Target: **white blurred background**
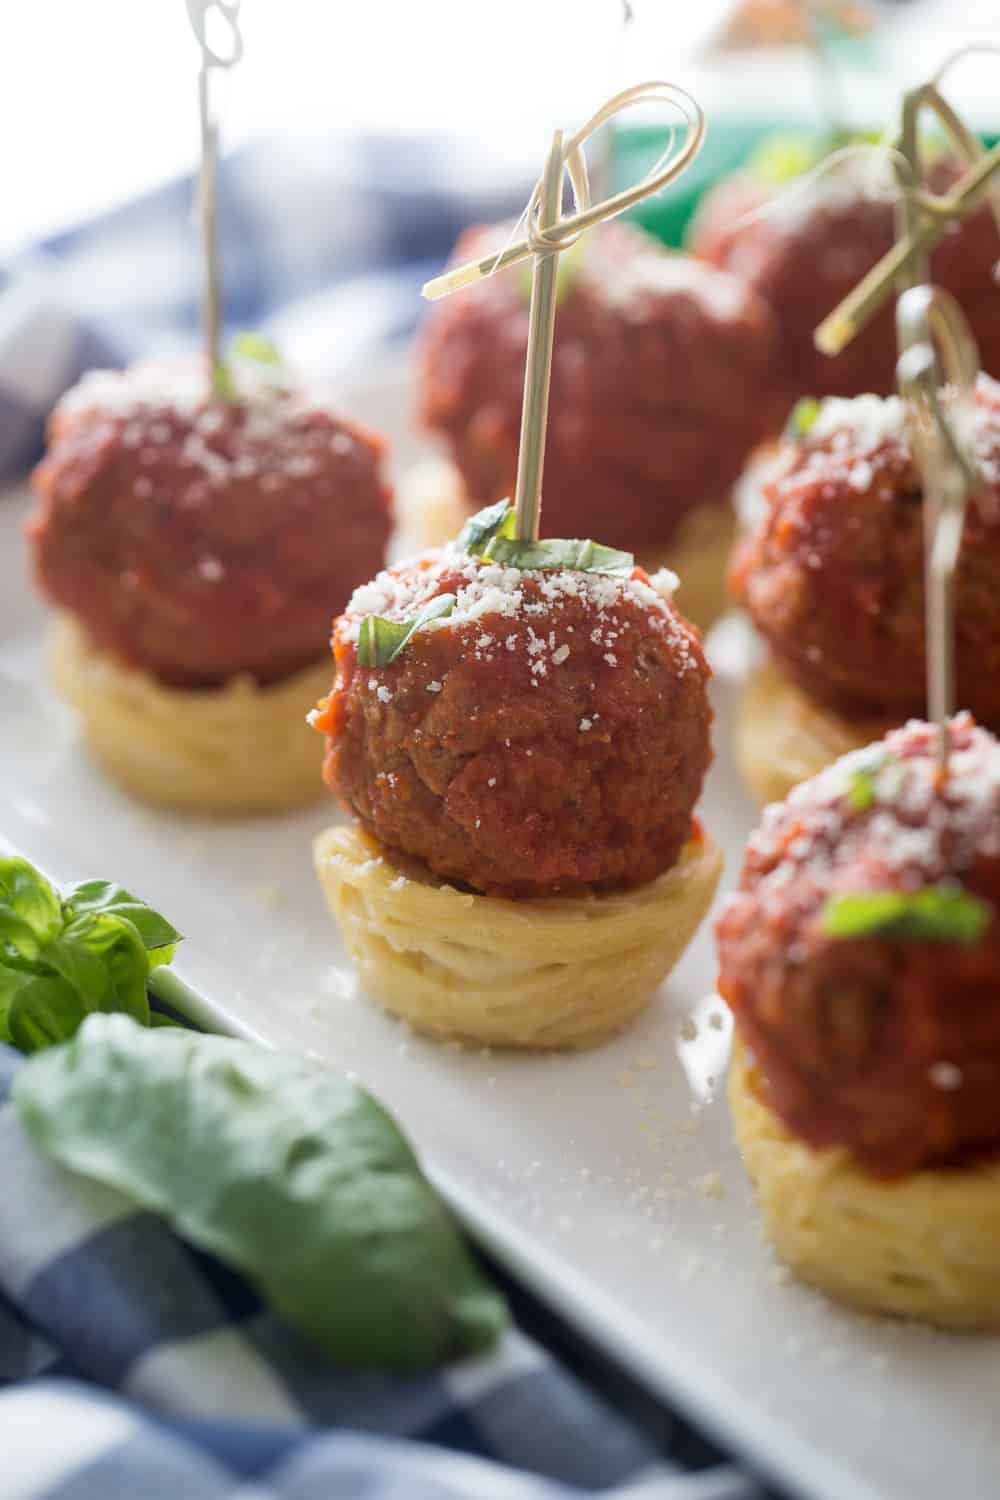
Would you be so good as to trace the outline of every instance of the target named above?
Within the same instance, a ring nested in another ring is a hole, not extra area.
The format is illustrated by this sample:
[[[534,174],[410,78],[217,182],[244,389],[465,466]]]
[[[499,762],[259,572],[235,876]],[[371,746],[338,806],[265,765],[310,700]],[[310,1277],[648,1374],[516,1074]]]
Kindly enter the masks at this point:
[[[509,151],[535,163],[553,122],[575,123],[614,87],[646,77],[666,76],[693,89],[709,112],[817,114],[812,66],[794,50],[706,59],[704,47],[732,0],[631,0],[636,20],[623,36],[621,0],[244,0],[242,19],[247,54],[232,82],[225,131],[227,149],[262,135],[292,131],[314,141],[324,132],[422,133],[431,130],[466,131],[471,138],[509,136]],[[6,117],[0,256],[191,168],[196,154],[195,49],[182,0],[6,0],[0,112]],[[875,67],[852,78],[847,105],[859,124],[883,118],[900,86],[927,73],[945,53],[964,42],[1000,38],[1000,0],[887,0],[872,7],[887,20]],[[981,59],[964,70],[954,96],[982,124],[1000,123],[1000,59]]]

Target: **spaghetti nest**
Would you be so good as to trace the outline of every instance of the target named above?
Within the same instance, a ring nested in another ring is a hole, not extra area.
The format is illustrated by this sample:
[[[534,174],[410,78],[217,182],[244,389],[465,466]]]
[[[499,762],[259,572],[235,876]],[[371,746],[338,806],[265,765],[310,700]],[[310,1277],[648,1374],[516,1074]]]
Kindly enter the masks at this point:
[[[422,866],[385,851],[355,827],[333,827],[319,836],[314,851],[318,876],[345,943],[369,992],[389,1010],[425,1033],[490,1045],[543,1048],[582,1047],[597,1043],[626,1025],[649,1001],[658,985],[678,960],[709,907],[721,872],[721,852],[707,840],[688,842],[675,868],[631,891],[514,900],[461,891],[436,879]]]
[[[736,532],[736,516],[731,506],[725,502],[700,507],[682,518],[670,542],[660,550],[641,553],[636,560],[650,575],[665,567],[679,575],[680,583],[674,602],[682,613],[705,633],[730,605],[725,581],[726,563]],[[447,460],[429,460],[414,466],[403,480],[397,496],[398,522],[393,553],[403,557],[445,544],[459,533],[471,511],[458,471]]]
[[[757,666],[743,691],[735,731],[735,755],[740,772],[754,795],[763,803],[783,801],[793,787],[819,773],[846,753],[866,746],[882,738],[893,725],[886,719],[848,720],[823,707],[813,704],[801,690],[786,680],[770,662]]]
[[[815,1150],[791,1135],[759,1096],[755,1070],[745,1050],[737,1043],[729,1077],[729,1097],[736,1139],[754,1186],[766,1227],[780,1255],[799,1276],[826,1292],[865,1309],[919,1319],[939,1326],[960,1329],[1000,1329],[1000,1162],[988,1161],[955,1168],[922,1168],[898,1180],[882,1181],[861,1171],[843,1147]]]
[[[88,743],[99,760],[133,794],[151,802],[191,812],[228,814],[285,810],[315,799],[321,792],[322,744],[305,722],[305,712],[330,686],[331,668],[327,658],[278,683],[261,688],[249,677],[237,677],[216,690],[187,690],[167,687],[144,672],[124,668],[91,645],[72,618],[64,614],[55,617],[49,639],[49,670],[58,691],[79,711]]]

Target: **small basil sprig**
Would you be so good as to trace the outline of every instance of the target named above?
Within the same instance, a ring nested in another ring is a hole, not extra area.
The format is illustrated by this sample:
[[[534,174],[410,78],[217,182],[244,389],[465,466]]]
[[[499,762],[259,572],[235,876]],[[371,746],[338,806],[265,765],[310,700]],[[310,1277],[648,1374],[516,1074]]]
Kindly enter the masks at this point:
[[[145,1025],[151,1024],[146,983],[151,968],[170,961],[180,935],[167,921],[121,887],[102,881],[88,881],[69,888],[63,896],[27,861],[19,857],[0,858],[0,1038],[28,1053],[72,1037],[87,1014],[96,1011],[124,1011]]]
[[[231,355],[258,363],[273,366],[281,366],[283,362],[281,355],[276,345],[259,333],[252,331],[243,331],[234,336],[230,346]]]
[[[358,640],[358,663],[364,667],[381,667],[391,664],[403,649],[414,633],[431,621],[449,615],[455,607],[456,598],[454,594],[446,593],[433,599],[414,617],[407,621],[393,621],[377,616],[366,616],[361,622]]]
[[[471,554],[481,556],[496,537],[513,538],[516,518],[514,509],[509,500],[504,499],[477,512],[466,521],[457,539],[457,547]]]
[[[147,1031],[121,1016],[90,1016],[72,1041],[29,1060],[17,1073],[12,1096],[22,1125],[37,1147],[65,1168],[120,1192],[133,1204],[162,1215],[184,1239],[246,1275],[272,1309],[336,1359],[350,1365],[414,1370],[489,1347],[508,1322],[506,1308],[468,1251],[448,1211],[424,1177],[408,1141],[377,1102],[344,1078],[309,1059],[230,1039],[177,1030]]]
[[[467,520],[457,539],[458,548],[483,560],[525,570],[572,570],[628,578],[634,569],[634,555],[587,540],[569,539],[522,540],[514,537],[515,511],[508,500],[503,500],[479,511]],[[415,632],[431,621],[451,614],[456,604],[455,594],[443,594],[430,601],[414,618],[404,621],[392,621],[380,616],[366,616],[361,622],[358,639],[358,663],[364,667],[387,666],[397,658]]]
[[[589,540],[563,539],[528,540],[515,538],[515,511],[509,500],[503,500],[478,512],[467,521],[457,540],[458,547],[483,559],[526,570],[573,570],[624,577],[630,576],[635,566],[632,554],[607,547]]]
[[[822,404],[820,400],[810,397],[805,397],[797,401],[787,420],[785,428],[785,436],[794,442],[806,437],[814,425],[820,413]]]
[[[865,752],[859,752],[848,773],[847,780],[847,798],[852,809],[858,812],[868,811],[874,804],[877,794],[879,775],[885,767],[889,758],[882,747]]]
[[[944,882],[911,892],[881,891],[836,894],[826,899],[821,914],[822,926],[828,935],[841,940],[881,935],[890,939],[971,945],[978,941],[991,920],[992,908],[955,882]]]
[[[589,540],[569,539],[520,540],[497,535],[482,555],[486,559],[525,570],[572,570],[619,577],[630,577],[635,565],[633,555],[607,547]]]
[[[243,331],[234,336],[230,344],[228,354],[229,362],[217,360],[212,369],[212,387],[215,395],[226,401],[239,399],[239,389],[231,367],[231,360],[238,359],[279,369],[283,363],[280,353],[275,344],[260,334],[252,331]]]

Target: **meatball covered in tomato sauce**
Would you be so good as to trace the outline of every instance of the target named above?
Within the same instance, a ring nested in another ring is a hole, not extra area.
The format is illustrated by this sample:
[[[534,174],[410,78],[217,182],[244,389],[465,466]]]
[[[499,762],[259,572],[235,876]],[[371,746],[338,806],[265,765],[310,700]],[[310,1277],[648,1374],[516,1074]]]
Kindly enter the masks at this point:
[[[682,516],[702,505],[724,503],[746,456],[771,425],[761,404],[774,352],[773,317],[765,303],[735,278],[681,255],[667,253],[641,231],[614,223],[594,231],[561,257],[544,480],[545,518],[554,535],[599,535],[611,545],[639,549],[669,541]],[[514,493],[528,328],[528,281],[518,270],[495,275],[440,303],[424,327],[420,353],[420,418],[446,439],[473,509]],[[502,247],[505,231],[471,230],[460,239],[454,259],[461,263]]]
[[[898,397],[861,396],[851,401],[826,399],[803,434],[789,437],[761,481],[754,528],[736,549],[730,571],[730,586],[766,642],[776,666],[812,699],[850,717],[883,716],[900,720],[925,712],[924,498],[907,433],[904,405]],[[1000,727],[1000,384],[981,375],[975,394],[974,432],[981,487],[967,509],[955,586],[958,702],[991,727]]]
[[[737,1029],[751,1050],[764,1099],[792,1132],[814,1147],[845,1146],[861,1166],[882,1177],[902,1174],[924,1165],[960,1162],[1000,1146],[1000,791],[1000,743],[965,714],[950,724],[951,753],[946,775],[938,769],[938,728],[915,721],[870,748],[850,754],[767,810],[762,825],[749,843],[742,878],[717,925],[721,993],[734,1011]]]
[[[530,571],[485,561],[456,548],[423,556],[385,572],[355,594],[333,630],[337,681],[313,722],[329,735],[325,779],[371,834],[388,849],[419,858],[437,875],[481,892],[523,896],[637,885],[672,867],[692,832],[692,814],[710,758],[706,665],[698,632],[675,611],[668,596],[673,575],[618,577],[572,570]],[[416,629],[394,660],[382,668],[359,665],[359,631],[367,615],[407,622],[442,595],[453,596],[453,611]]]
[[[231,400],[213,395],[200,363],[150,361],[121,372],[92,372],[58,404],[51,419],[48,452],[33,476],[39,503],[28,525],[38,583],[51,600],[74,616],[94,644],[128,666],[145,669],[167,685],[210,688],[242,673],[267,684],[319,660],[328,646],[331,603],[345,603],[353,588],[381,565],[391,526],[391,494],[383,478],[381,440],[337,417],[320,399],[276,373],[238,370],[238,394]]]
[[[852,396],[864,392],[888,393],[894,389],[897,348],[892,308],[884,309],[841,353],[831,359],[814,348],[813,331],[895,243],[895,210],[891,195],[871,189],[870,169],[849,162],[830,177],[796,191],[793,184],[785,201],[776,201],[775,189],[745,173],[723,180],[705,196],[688,235],[692,253],[742,279],[773,310],[779,338],[779,374],[786,409],[803,394]],[[992,270],[1000,257],[1000,237],[989,209],[984,206],[944,238],[931,256],[931,279],[957,297],[979,342],[983,368],[1000,376],[1000,300]],[[937,193],[947,191],[964,171],[956,161],[944,159],[930,173],[930,188]]]

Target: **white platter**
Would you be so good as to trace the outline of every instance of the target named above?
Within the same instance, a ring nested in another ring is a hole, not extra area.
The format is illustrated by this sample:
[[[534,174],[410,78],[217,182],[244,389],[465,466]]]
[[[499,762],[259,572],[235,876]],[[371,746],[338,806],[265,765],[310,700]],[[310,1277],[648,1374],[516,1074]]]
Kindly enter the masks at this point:
[[[189,938],[177,968],[206,998],[205,1022],[281,1046],[313,1051],[360,1078],[395,1111],[468,1223],[510,1266],[641,1378],[809,1500],[938,1500],[947,1493],[978,1500],[1000,1493],[1000,1340],[947,1335],[852,1314],[785,1278],[762,1241],[720,1092],[729,1030],[714,994],[711,930],[706,926],[650,1011],[623,1037],[590,1054],[522,1058],[449,1049],[412,1037],[359,994],[313,880],[309,840],[334,814],[329,804],[283,819],[217,822],[160,814],[128,801],[85,759],[69,716],[50,699],[40,666],[41,607],[31,598],[20,526],[27,503],[22,493],[0,499],[0,834],[60,880],[96,874],[120,880],[160,907]],[[742,654],[740,634],[725,625],[714,642],[717,759],[701,811],[727,855],[726,885],[732,883],[755,811],[741,791],[727,748]],[[399,463],[414,455],[406,427],[405,380],[396,373],[344,393],[344,406],[393,438]]]

